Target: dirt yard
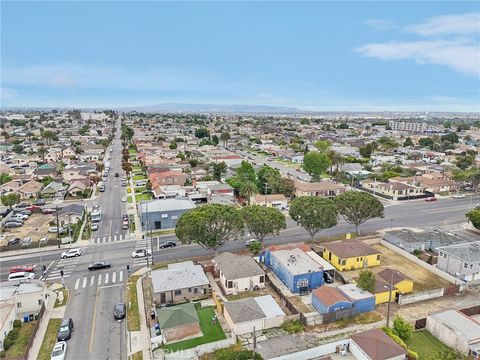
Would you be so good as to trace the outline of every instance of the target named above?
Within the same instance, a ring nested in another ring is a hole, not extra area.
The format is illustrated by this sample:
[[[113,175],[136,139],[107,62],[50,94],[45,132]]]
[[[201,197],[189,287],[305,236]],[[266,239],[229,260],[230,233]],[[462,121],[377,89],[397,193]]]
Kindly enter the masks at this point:
[[[452,284],[430,272],[418,265],[410,261],[391,250],[381,245],[377,244],[372,246],[378,249],[382,252],[382,262],[381,266],[369,268],[375,273],[380,271],[387,267],[398,270],[411,278],[414,282],[414,292],[420,292],[437,288],[447,287]],[[341,272],[351,278],[357,279],[360,270],[356,270],[352,271]]]
[[[14,237],[18,237],[22,239],[26,237],[31,237],[33,242],[37,242],[40,238],[49,237],[55,237],[57,234],[48,234],[49,221],[52,219],[52,215],[32,214],[24,223],[23,227],[9,229],[4,234],[7,239]]]

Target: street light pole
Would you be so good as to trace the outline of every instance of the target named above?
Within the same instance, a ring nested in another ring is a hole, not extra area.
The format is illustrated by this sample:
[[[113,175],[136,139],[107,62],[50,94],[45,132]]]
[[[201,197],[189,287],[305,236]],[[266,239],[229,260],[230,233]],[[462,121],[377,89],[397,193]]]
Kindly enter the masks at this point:
[[[391,274],[391,278],[389,286],[389,296],[387,308],[387,318],[386,327],[388,328],[390,323],[390,319],[391,301],[392,294],[393,280],[393,271]]]
[[[60,243],[61,243],[59,227],[59,222],[58,209],[59,211],[58,204],[55,209],[56,211],[56,219],[57,231],[58,247],[59,249],[60,247]]]

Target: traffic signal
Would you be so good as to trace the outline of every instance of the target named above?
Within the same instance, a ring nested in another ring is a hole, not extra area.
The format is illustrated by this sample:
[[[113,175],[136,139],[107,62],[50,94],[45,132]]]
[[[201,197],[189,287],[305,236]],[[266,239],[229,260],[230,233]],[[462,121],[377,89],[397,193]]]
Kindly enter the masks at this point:
[[[130,267],[127,263],[126,268],[127,266],[127,270],[130,270]]]
[[[64,271],[62,270],[60,270],[60,274],[62,278],[64,275]]]

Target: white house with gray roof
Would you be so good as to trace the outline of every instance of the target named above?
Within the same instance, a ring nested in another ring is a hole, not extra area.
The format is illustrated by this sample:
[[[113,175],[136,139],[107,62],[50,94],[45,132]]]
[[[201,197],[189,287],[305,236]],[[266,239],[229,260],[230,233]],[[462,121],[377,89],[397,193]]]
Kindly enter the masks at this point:
[[[452,245],[438,248],[439,257],[438,255],[437,269],[438,268],[463,280],[468,282],[475,281],[480,281],[480,241],[475,242]]]
[[[267,329],[281,326],[286,319],[286,315],[280,307],[275,301],[271,295],[266,295],[258,297],[241,299],[232,301],[228,301],[224,303],[224,317],[232,332],[238,335],[250,333],[255,329],[255,331],[261,331]]]
[[[212,259],[215,265],[215,269],[218,273],[221,285],[225,293],[228,295],[240,292],[264,288],[265,286],[265,272],[253,258],[249,256],[237,255],[229,252],[225,252]]]
[[[192,261],[187,261],[179,263],[169,264],[167,269],[155,270],[151,274],[155,303],[158,305],[182,303],[187,301],[208,298],[210,294],[210,284],[201,266],[199,265],[194,265]]]

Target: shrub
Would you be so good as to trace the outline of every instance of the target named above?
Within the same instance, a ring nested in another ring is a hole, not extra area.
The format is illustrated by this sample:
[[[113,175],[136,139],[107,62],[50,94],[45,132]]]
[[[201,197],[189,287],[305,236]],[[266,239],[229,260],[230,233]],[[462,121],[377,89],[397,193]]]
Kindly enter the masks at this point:
[[[15,321],[14,319],[13,326],[15,328],[20,328],[22,324],[21,320],[16,319]]]
[[[409,359],[413,359],[417,360],[419,359],[419,355],[415,352],[411,350],[407,350],[407,352]]]
[[[400,316],[396,316],[393,322],[393,329],[394,333],[400,337],[403,341],[408,341],[408,340],[411,336],[414,330],[412,325]]]
[[[385,327],[383,327],[382,330],[391,338],[396,342],[403,348],[406,350],[408,350],[408,348],[404,341],[397,335],[395,333],[393,329]]]
[[[18,336],[19,330],[19,328],[15,328],[13,329],[8,333],[7,338],[8,338],[14,341]]]
[[[293,333],[298,333],[303,331],[304,330],[304,326],[302,322],[299,320],[293,320],[291,321],[287,321],[282,324],[282,329],[287,332],[292,334]]]
[[[6,356],[6,351],[0,351],[0,358],[5,358]]]
[[[3,342],[3,346],[6,352],[13,344],[14,342],[14,340],[7,337],[8,338],[5,338]]]

